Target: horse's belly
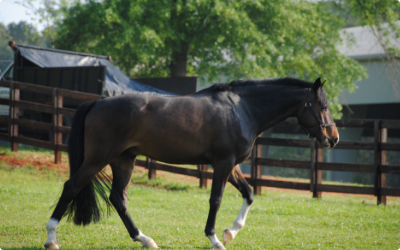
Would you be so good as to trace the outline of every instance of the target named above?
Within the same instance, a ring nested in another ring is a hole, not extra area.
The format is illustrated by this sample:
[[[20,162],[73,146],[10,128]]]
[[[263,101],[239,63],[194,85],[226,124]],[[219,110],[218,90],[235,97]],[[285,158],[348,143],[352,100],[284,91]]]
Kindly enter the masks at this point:
[[[203,164],[208,163],[206,155],[208,150],[204,145],[197,145],[192,141],[170,141],[169,143],[162,141],[153,141],[151,142],[144,143],[133,148],[136,153],[134,154],[147,156],[153,159],[164,162],[174,164]]]

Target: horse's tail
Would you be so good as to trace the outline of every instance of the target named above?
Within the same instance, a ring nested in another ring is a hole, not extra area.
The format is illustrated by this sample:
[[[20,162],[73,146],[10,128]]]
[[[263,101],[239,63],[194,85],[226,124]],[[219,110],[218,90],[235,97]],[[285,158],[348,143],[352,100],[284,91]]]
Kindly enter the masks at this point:
[[[104,199],[106,203],[108,213],[111,205],[106,192],[106,189],[110,190],[111,182],[109,178],[101,171],[96,177],[81,190],[68,206],[66,213],[68,220],[72,220],[77,225],[86,225],[92,222],[98,222],[101,218],[102,212],[97,195]],[[95,102],[86,102],[78,107],[74,116],[68,144],[68,148],[70,167],[70,177],[72,177],[80,168],[84,160],[84,135],[85,119],[90,110],[94,107]]]

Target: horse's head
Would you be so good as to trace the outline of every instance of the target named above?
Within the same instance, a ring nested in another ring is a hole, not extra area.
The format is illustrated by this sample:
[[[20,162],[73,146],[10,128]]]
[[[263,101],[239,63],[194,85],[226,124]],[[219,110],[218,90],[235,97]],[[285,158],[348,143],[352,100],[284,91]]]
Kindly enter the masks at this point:
[[[297,118],[299,123],[310,137],[314,137],[318,140],[322,147],[333,148],[339,141],[339,134],[335,124],[328,108],[327,100],[326,95],[322,88],[325,82],[321,83],[320,77],[314,83],[312,87],[307,90],[306,98],[303,103],[301,108],[299,109]]]

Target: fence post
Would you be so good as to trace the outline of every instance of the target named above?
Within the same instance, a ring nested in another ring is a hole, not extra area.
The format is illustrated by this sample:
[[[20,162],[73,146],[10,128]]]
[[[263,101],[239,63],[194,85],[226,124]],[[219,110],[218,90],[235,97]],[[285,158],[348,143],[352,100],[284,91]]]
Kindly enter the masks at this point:
[[[155,180],[156,178],[156,170],[157,169],[153,168],[153,164],[154,160],[148,157],[146,159],[146,166],[148,169],[148,178],[151,179]]]
[[[256,181],[256,173],[255,175],[256,163],[257,153],[256,144],[257,146],[256,142],[253,146],[251,156],[251,167],[250,171],[251,177],[251,183],[250,183],[253,187],[253,193],[256,194],[256,185],[255,187]]]
[[[313,194],[313,198],[314,196],[315,190],[316,176],[315,171],[316,173],[316,164],[317,152],[316,147],[317,147],[315,138],[311,140],[310,147],[310,190]]]
[[[387,128],[381,128],[380,133],[380,143],[384,143],[387,142]],[[378,168],[381,169],[381,166],[387,164],[387,152],[381,150],[380,157],[380,165],[382,165]],[[381,178],[380,188],[385,187],[386,187],[386,174],[380,172],[380,180]],[[379,197],[378,195],[378,204],[382,204],[386,205],[387,200],[386,197],[387,196],[382,196],[381,193]]]
[[[382,178],[381,177],[380,165],[381,161],[381,151],[380,144],[381,138],[380,124],[381,124],[380,120],[375,120],[374,123],[374,163],[375,167],[374,182],[375,194],[377,197],[377,205],[381,204],[381,188],[380,190]]]
[[[16,101],[20,101],[20,90],[15,88],[15,85],[13,81],[10,86],[10,98],[11,96],[10,103],[10,124],[10,134],[11,150],[14,151],[18,151],[18,143],[15,142],[15,137],[18,137],[18,126],[19,125],[15,124],[15,120],[19,118],[19,107],[16,107]]]
[[[60,150],[58,145],[62,145],[62,135],[63,134],[58,131],[58,126],[62,126],[62,121],[63,117],[59,113],[59,112],[58,108],[62,108],[63,106],[63,97],[58,94],[58,89],[54,87],[53,94],[53,141],[55,158],[54,162],[57,164],[61,163],[61,155],[62,151]]]
[[[13,97],[14,99],[13,94],[14,83],[12,82],[10,82],[9,87],[9,111],[8,120],[9,118],[8,125],[8,141],[11,143],[12,139],[12,135],[13,125],[14,124],[13,119]],[[10,144],[11,147],[12,144]]]
[[[257,195],[257,194],[261,194],[261,186],[258,186],[256,185],[257,179],[261,178],[261,165],[257,165],[257,158],[261,155],[262,151],[262,145],[257,144],[257,140],[253,147],[253,151],[251,157],[251,176],[253,188],[253,193]]]
[[[207,188],[207,177],[206,179],[203,175],[203,171],[207,171],[208,169],[208,165],[206,164],[200,164],[198,165],[199,177],[199,184],[200,188]]]
[[[313,194],[313,198],[321,198],[322,196],[321,192],[318,192],[317,190],[318,184],[322,184],[322,174],[323,176],[322,170],[319,170],[318,167],[318,162],[322,162],[323,160],[323,149],[316,146],[315,144],[315,156],[316,154],[315,163],[315,173],[314,171],[315,176],[314,178],[315,181]]]

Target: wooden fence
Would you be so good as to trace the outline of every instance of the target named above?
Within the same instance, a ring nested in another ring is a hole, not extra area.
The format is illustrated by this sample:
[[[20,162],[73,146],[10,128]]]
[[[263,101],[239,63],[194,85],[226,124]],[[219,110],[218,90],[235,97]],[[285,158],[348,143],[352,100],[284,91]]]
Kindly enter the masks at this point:
[[[9,106],[9,116],[0,116],[0,123],[8,127],[7,132],[0,132],[0,140],[11,142],[11,148],[14,152],[18,150],[18,144],[24,144],[53,150],[55,154],[55,163],[61,163],[61,152],[67,152],[67,145],[63,144],[62,140],[63,136],[70,133],[71,128],[67,126],[63,126],[63,116],[73,117],[75,109],[63,107],[63,102],[64,98],[69,98],[84,101],[94,101],[103,98],[102,96],[93,94],[63,89],[12,81],[0,81],[0,87],[10,88],[10,94],[9,98],[0,98],[0,105],[5,105]],[[212,179],[212,172],[208,172],[208,165],[198,165],[196,169],[192,169],[176,166],[158,163],[148,157],[145,161],[141,160],[136,161],[137,166],[146,167],[149,171],[148,175],[150,179],[156,178],[156,170],[160,170],[199,178],[200,187],[207,187],[207,179]],[[53,103],[49,104],[36,103],[24,100],[20,100],[20,91],[25,91],[52,96]],[[27,110],[51,114],[53,122],[49,123],[25,119],[19,117],[20,110]],[[46,131],[50,134],[51,141],[47,141],[26,137],[19,133],[20,127],[35,129]]]
[[[0,123],[8,125],[8,132],[0,132],[0,140],[10,141],[12,151],[18,151],[18,143],[54,150],[55,154],[55,163],[61,163],[61,151],[67,151],[67,146],[62,143],[62,135],[70,133],[70,127],[63,126],[63,116],[68,116],[72,117],[75,113],[75,109],[67,108],[63,107],[63,101],[64,97],[86,101],[91,101],[98,100],[102,96],[74,91],[43,86],[11,81],[0,81],[0,87],[5,87],[10,89],[10,94],[9,98],[0,98],[0,105],[9,105],[9,116],[0,116]],[[44,141],[19,135],[19,127],[26,127],[32,129],[38,129],[49,132],[53,141]],[[24,100],[20,100],[20,91],[25,91],[52,96],[52,104],[37,103]],[[20,118],[19,115],[21,109],[50,114],[52,115],[52,122],[49,123]]]
[[[386,174],[400,174],[400,166],[386,165],[386,151],[400,151],[400,143],[387,143],[387,129],[400,129],[400,121],[386,120],[352,120],[348,121],[336,120],[337,127],[356,128],[369,128],[374,130],[374,142],[351,142],[341,141],[335,149],[372,150],[374,157],[374,164],[369,165],[363,164],[333,163],[323,162],[322,157],[323,151],[315,140],[284,139],[259,137],[256,141],[250,160],[251,164],[251,175],[246,177],[247,181],[252,185],[256,194],[260,194],[262,186],[312,191],[314,197],[320,197],[322,192],[333,192],[376,195],[379,204],[386,204],[386,196],[400,196],[400,188],[386,188]],[[63,107],[63,98],[70,98],[85,101],[93,101],[102,98],[98,95],[11,81],[0,81],[0,87],[10,88],[10,98],[0,98],[0,105],[9,105],[9,116],[0,116],[0,123],[8,124],[8,133],[0,132],[0,140],[10,141],[12,150],[18,150],[18,143],[55,150],[55,163],[61,162],[61,151],[67,151],[67,146],[62,143],[62,135],[70,133],[70,127],[63,125],[63,116],[73,116],[75,110]],[[196,170],[179,166],[163,164],[148,158],[144,161],[137,160],[136,165],[147,168],[149,172],[149,178],[155,178],[157,170],[195,177],[199,179],[200,187],[207,187],[207,180],[212,178],[213,173],[208,170],[208,165],[198,165]],[[342,185],[332,185],[322,184],[322,174],[323,170],[374,173],[374,187],[369,187]],[[310,148],[311,154],[309,161],[299,161],[261,158],[262,145]],[[280,181],[263,178],[261,172],[262,166],[273,166],[289,168],[310,169],[310,182]],[[52,141],[46,141],[25,137],[18,134],[19,126],[48,131],[51,135]],[[28,91],[52,96],[53,101],[50,105],[30,102],[25,100],[20,100],[20,91]],[[52,122],[48,123],[19,118],[20,109],[52,114]],[[289,119],[283,124],[292,125],[297,125],[297,120]]]
[[[359,120],[335,120],[337,127],[354,128],[369,128],[374,130],[374,142],[355,142],[341,141],[333,150],[339,149],[360,150],[370,150],[373,154],[374,160],[374,164],[363,164],[333,163],[323,162],[323,149],[318,147],[318,143],[314,140],[285,139],[273,138],[257,138],[252,154],[251,163],[251,178],[250,182],[253,186],[255,194],[261,193],[261,186],[272,187],[295,189],[300,190],[308,190],[312,192],[314,198],[321,197],[321,192],[333,192],[376,195],[378,204],[386,204],[386,196],[400,196],[400,188],[386,188],[386,174],[400,174],[400,166],[386,165],[386,151],[400,151],[400,143],[387,143],[387,129],[400,129],[400,121],[396,120]],[[334,185],[322,184],[322,172],[325,170],[370,173],[374,173],[374,186],[372,187],[341,185]],[[261,178],[261,166],[273,166],[289,168],[310,169],[310,181],[306,183],[302,182],[267,180]],[[260,157],[263,145],[291,147],[296,147],[311,148],[310,161],[301,161],[281,160],[265,158]],[[289,119],[283,123],[291,126],[297,124],[296,119]]]

